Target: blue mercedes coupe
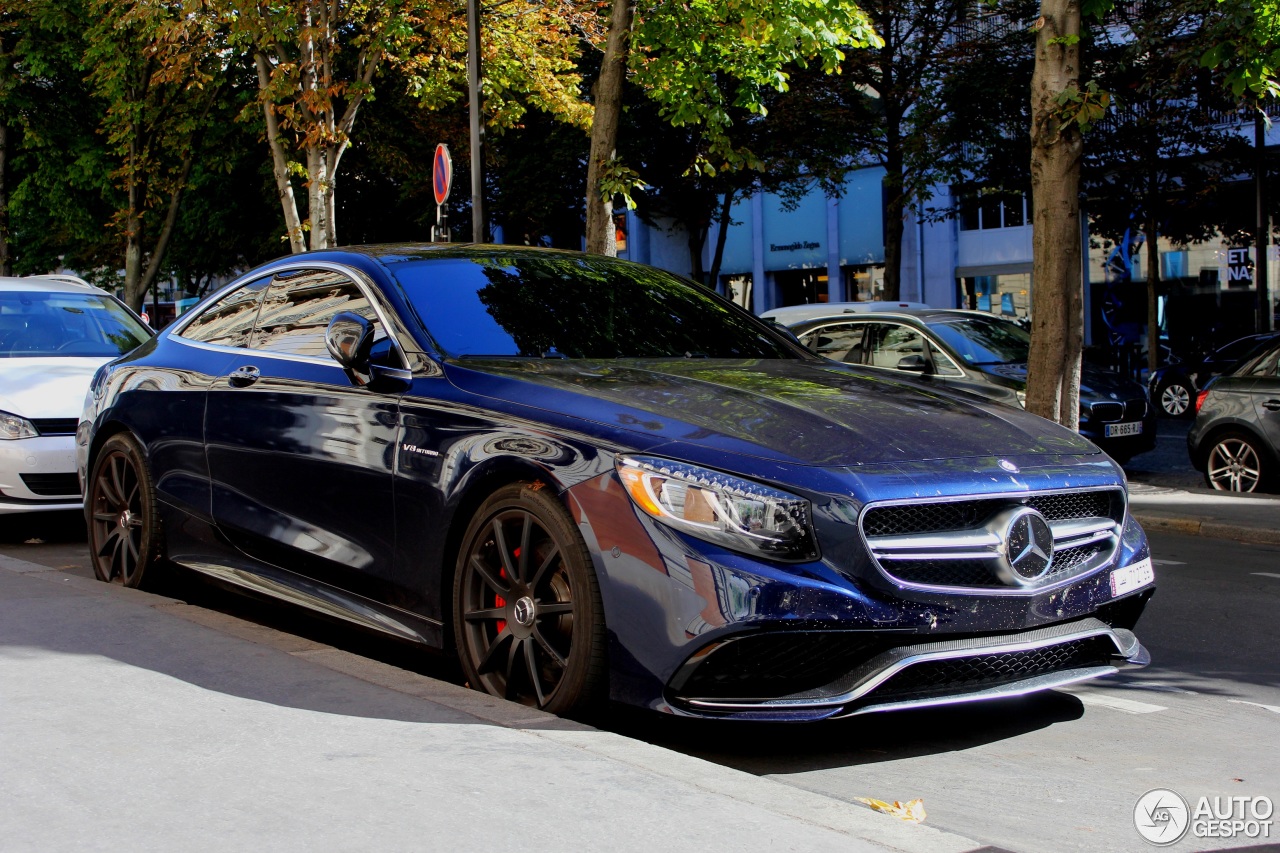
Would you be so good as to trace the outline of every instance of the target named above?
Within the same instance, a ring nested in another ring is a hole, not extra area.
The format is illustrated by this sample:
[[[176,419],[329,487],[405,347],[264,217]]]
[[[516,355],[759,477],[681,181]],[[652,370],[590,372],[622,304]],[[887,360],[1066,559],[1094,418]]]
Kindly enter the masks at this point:
[[[1088,440],[1019,409],[957,390],[826,360],[712,292],[660,270],[604,257],[506,246],[408,245],[350,248],[281,258],[242,276],[138,349],[100,368],[92,383],[76,440],[92,556],[99,579],[135,587],[172,564],[412,642],[456,652],[471,687],[557,713],[578,715],[611,699],[681,715],[747,719],[805,720],[1025,694],[1141,666],[1150,659],[1132,631],[1155,587],[1147,539],[1130,515],[1123,472]]]

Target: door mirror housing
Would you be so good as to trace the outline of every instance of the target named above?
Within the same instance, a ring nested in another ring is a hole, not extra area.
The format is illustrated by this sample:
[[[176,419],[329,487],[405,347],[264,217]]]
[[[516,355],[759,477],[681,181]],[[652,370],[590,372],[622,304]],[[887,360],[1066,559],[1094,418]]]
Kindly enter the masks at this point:
[[[340,312],[329,322],[325,336],[326,346],[331,356],[342,366],[348,370],[361,374],[368,374],[369,356],[373,341],[374,327],[366,318],[351,312]]]
[[[897,369],[905,371],[924,373],[928,372],[928,364],[923,356],[918,354],[904,357],[897,362]]]

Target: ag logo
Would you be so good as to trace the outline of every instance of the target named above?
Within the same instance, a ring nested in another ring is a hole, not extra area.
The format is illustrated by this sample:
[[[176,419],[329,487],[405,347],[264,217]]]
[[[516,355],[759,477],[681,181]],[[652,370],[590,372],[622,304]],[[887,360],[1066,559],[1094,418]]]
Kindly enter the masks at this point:
[[[1166,789],[1154,789],[1144,794],[1136,803],[1134,811],[1135,827],[1145,840],[1157,846],[1167,846],[1179,841],[1186,835],[1190,821],[1190,810],[1185,800],[1176,792]]]

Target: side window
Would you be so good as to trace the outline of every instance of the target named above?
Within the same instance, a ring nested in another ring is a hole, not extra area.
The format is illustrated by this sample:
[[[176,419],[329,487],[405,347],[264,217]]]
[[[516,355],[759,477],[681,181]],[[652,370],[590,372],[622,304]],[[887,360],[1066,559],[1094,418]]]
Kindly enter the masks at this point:
[[[950,377],[964,377],[963,372],[954,362],[941,347],[932,340],[929,340],[929,347],[933,363],[934,375]]]
[[[860,364],[862,355],[862,341],[864,324],[855,324],[845,323],[836,325],[823,326],[810,331],[801,338],[801,342],[808,348],[818,354],[834,360]]]
[[[925,356],[925,344],[923,336],[914,329],[899,324],[876,324],[869,327],[868,334],[866,363],[878,367],[896,369],[902,359],[911,356]]]
[[[330,359],[325,342],[325,334],[329,323],[338,312],[353,312],[369,320],[375,325],[375,340],[386,336],[368,299],[353,281],[343,274],[324,270],[308,270],[282,274],[273,280],[264,297],[251,348],[289,355]]]
[[[1263,377],[1269,377],[1277,375],[1277,366],[1280,361],[1280,348],[1276,348],[1271,351],[1253,364],[1244,375]]]
[[[190,340],[230,347],[247,347],[258,313],[260,301],[270,279],[264,278],[249,283],[224,296],[199,315],[179,333],[180,337]]]

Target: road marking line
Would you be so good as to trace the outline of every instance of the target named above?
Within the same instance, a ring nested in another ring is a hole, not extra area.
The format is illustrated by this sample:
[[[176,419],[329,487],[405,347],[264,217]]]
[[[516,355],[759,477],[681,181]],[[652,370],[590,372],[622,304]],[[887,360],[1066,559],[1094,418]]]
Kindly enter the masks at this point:
[[[1181,561],[1158,559],[1152,559],[1153,564],[1160,565],[1186,565],[1186,563]]]
[[[1153,713],[1168,710],[1166,707],[1103,694],[1090,691],[1070,691],[1084,703],[1108,708],[1130,714],[1142,714]]]
[[[1128,688],[1147,690],[1188,695],[1200,695],[1197,691],[1193,691],[1178,687],[1157,682],[1131,682],[1123,685]]]
[[[1259,572],[1254,572],[1253,575],[1258,576],[1280,579],[1280,574],[1275,573]]]
[[[1276,714],[1280,714],[1280,706],[1276,706],[1241,700],[1228,699],[1227,701],[1231,703],[1249,705],[1262,708]]]

